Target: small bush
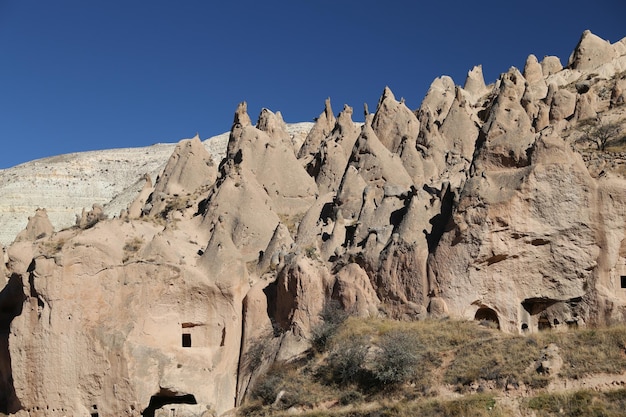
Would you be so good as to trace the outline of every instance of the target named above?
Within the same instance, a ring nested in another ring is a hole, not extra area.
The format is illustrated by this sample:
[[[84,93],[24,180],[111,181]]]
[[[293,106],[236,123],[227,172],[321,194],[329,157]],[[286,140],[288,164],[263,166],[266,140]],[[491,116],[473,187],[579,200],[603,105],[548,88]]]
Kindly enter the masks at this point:
[[[50,239],[43,242],[43,247],[44,251],[50,255],[53,255],[61,251],[63,247],[66,243],[66,239],[64,238],[60,238],[56,240],[55,240],[51,238]]]
[[[336,395],[335,391],[314,381],[294,363],[275,363],[269,371],[258,380],[250,392],[253,399],[260,400],[263,404],[272,406],[272,408],[281,409],[285,409],[295,406],[301,406],[310,408],[321,401],[329,399]]]
[[[312,347],[318,352],[322,352],[326,350],[331,339],[338,329],[341,324],[347,319],[349,315],[346,311],[342,309],[338,301],[334,300],[329,300],[325,305],[320,315],[321,323],[312,329]]]
[[[380,383],[384,385],[396,384],[406,382],[415,374],[415,370],[420,358],[417,353],[418,341],[412,334],[400,331],[393,331],[383,335],[378,345],[378,349],[375,355],[372,372],[374,378]]]
[[[131,255],[139,250],[144,242],[140,237],[135,237],[131,240],[126,241],[122,251],[124,251],[123,262],[126,262],[130,259]]]
[[[534,386],[540,386],[547,379],[528,367],[540,357],[540,347],[533,338],[500,335],[486,340],[475,340],[460,347],[456,354],[455,359],[446,371],[445,382],[452,384],[467,385],[479,380],[490,380],[498,382],[503,386],[509,383],[517,383],[524,382]]]
[[[296,236],[298,227],[303,218],[306,213],[303,213],[290,216],[285,214],[279,214],[278,216],[280,220],[287,228],[291,236],[294,237]]]
[[[318,260],[319,258],[318,254],[317,253],[317,249],[313,246],[308,246],[310,247],[305,248],[305,254],[307,258],[314,260]]]
[[[162,217],[166,218],[169,213],[173,211],[181,211],[188,207],[188,201],[179,197],[175,196],[167,200],[166,204],[162,213]]]
[[[89,229],[96,225],[99,222],[107,219],[107,215],[104,212],[101,206],[94,204],[92,210],[86,212],[84,209],[80,216],[76,215],[76,225],[81,229]]]
[[[259,399],[265,404],[272,404],[275,400],[282,387],[283,379],[279,373],[274,370],[269,372],[261,378],[259,380],[255,385],[252,391],[252,397]]]
[[[250,340],[250,345],[246,351],[243,360],[244,369],[249,372],[253,372],[261,366],[266,358],[266,352],[267,342],[272,336],[268,335],[264,337],[262,336],[256,339]]]
[[[132,240],[126,241],[123,250],[127,252],[136,252],[140,249],[142,244],[143,244],[143,240],[139,237],[134,237]]]
[[[344,345],[333,350],[328,358],[328,374],[333,382],[341,384],[360,384],[362,385],[371,379],[369,372],[364,368],[365,362],[369,347],[368,341],[364,338],[356,338],[348,345]]]
[[[339,403],[342,405],[352,405],[360,403],[364,400],[364,395],[360,392],[356,390],[350,390],[341,394],[339,398]]]

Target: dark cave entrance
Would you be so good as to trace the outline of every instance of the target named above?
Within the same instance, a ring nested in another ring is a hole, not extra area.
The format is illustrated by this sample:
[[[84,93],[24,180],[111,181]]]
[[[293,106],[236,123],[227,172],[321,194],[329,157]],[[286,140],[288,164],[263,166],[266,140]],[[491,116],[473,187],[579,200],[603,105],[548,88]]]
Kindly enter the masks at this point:
[[[543,330],[548,330],[552,329],[552,326],[548,318],[545,314],[541,314],[539,318],[538,319],[538,330],[542,331]]]
[[[482,307],[477,310],[474,319],[480,322],[486,321],[494,324],[499,330],[500,328],[499,319],[497,313],[493,309],[486,307]]]
[[[142,412],[142,416],[147,417],[154,417],[156,410],[166,405],[171,404],[197,404],[197,402],[194,395],[190,394],[178,395],[167,390],[162,389],[159,393],[151,397],[148,407]]]
[[[522,301],[522,306],[526,312],[530,314],[536,321],[536,330],[541,331],[553,329],[553,323],[555,326],[559,324],[559,321],[556,317],[551,323],[550,319],[550,315],[547,310],[552,306],[560,302],[557,300],[546,298],[529,298]]]

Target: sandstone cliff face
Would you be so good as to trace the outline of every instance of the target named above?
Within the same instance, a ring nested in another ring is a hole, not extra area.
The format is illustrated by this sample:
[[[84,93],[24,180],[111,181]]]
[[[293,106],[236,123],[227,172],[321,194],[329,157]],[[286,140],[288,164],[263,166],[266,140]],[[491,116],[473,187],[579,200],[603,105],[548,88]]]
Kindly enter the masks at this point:
[[[586,31],[564,69],[557,57],[529,57],[522,72],[513,67],[488,87],[478,66],[469,72],[463,88],[448,77],[436,78],[418,110],[411,111],[385,87],[375,113],[367,115],[363,124],[354,123],[348,105],[335,118],[329,99],[306,137],[296,139],[279,114],[264,109],[253,126],[244,102],[237,108],[223,159],[208,154],[197,138],[180,142],[153,184],[150,177],[140,181],[118,217],[107,219],[100,205],[83,212],[75,226],[55,233],[44,209],[37,212],[13,244],[3,249],[0,336],[0,411],[26,416],[99,415],[154,415],[173,409],[179,415],[219,415],[242,402],[259,373],[275,361],[289,361],[306,352],[326,307],[337,304],[351,314],[412,320],[443,316],[493,321],[506,332],[533,332],[550,327],[597,325],[623,320],[626,309],[626,184],[623,158],[590,151],[581,140],[579,121],[591,117],[626,128],[623,94],[626,69],[626,40],[611,45]]]

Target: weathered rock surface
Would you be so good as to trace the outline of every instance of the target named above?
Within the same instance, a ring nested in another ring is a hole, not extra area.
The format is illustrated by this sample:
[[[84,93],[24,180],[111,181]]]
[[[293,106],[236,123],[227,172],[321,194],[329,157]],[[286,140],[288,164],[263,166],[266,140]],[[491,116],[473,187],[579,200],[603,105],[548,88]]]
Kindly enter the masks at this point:
[[[37,208],[46,208],[49,219],[56,231],[73,226],[77,215],[84,209],[91,209],[93,204],[101,204],[107,217],[117,216],[133,201],[146,182],[145,178],[146,174],[154,182],[163,169],[177,144],[156,144],[148,147],[115,149],[67,154],[32,161],[0,171],[0,245],[9,245],[19,232],[25,228],[29,217],[33,215]],[[229,132],[207,139],[202,142],[216,164],[225,156]],[[304,122],[288,125],[287,129],[295,147],[302,142],[314,123]]]
[[[47,172],[46,184],[60,183],[52,176],[64,171],[72,181],[91,182],[72,173],[96,169],[100,176],[83,199],[65,207],[79,218],[65,230],[54,232],[56,203],[20,204],[32,217],[14,242],[2,250],[0,305],[0,412],[29,416],[96,415],[163,415],[174,409],[178,416],[223,414],[243,401],[259,374],[276,361],[290,361],[306,353],[328,307],[336,305],[359,317],[383,315],[408,320],[449,316],[495,322],[504,332],[532,332],[555,327],[595,325],[623,321],[626,316],[626,155],[589,150],[580,129],[582,119],[612,122],[626,130],[626,109],[623,98],[626,63],[626,40],[612,45],[585,31],[565,69],[557,57],[529,57],[522,72],[513,67],[487,87],[479,66],[469,72],[463,88],[446,76],[434,80],[419,109],[411,111],[385,87],[375,113],[366,115],[363,125],[352,122],[352,108],[346,106],[335,118],[329,101],[308,134],[295,135],[279,113],[264,109],[253,126],[244,102],[238,108],[221,157],[204,149],[198,137],[165,146],[98,154],[108,165],[95,165],[95,155],[68,156],[34,162],[1,172],[0,191],[10,205],[21,182]],[[537,366],[550,375],[562,364],[558,352],[549,347]],[[95,193],[105,180],[114,191]]]

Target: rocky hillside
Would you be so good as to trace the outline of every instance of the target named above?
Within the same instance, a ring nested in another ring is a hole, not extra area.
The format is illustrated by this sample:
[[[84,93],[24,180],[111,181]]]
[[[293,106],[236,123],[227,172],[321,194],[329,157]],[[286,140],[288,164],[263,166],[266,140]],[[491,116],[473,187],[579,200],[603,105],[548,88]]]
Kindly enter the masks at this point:
[[[0,244],[5,245],[12,243],[18,233],[26,227],[29,216],[33,215],[37,208],[45,208],[51,223],[56,231],[72,226],[76,223],[76,216],[80,216],[83,210],[90,210],[94,204],[101,205],[107,217],[115,217],[130,204],[142,187],[146,180],[155,181],[175,148],[175,144],[156,144],[148,147],[116,149],[75,153],[45,158],[25,163],[8,169],[0,170]],[[202,141],[204,146],[218,164],[225,155],[229,133],[225,133]],[[314,123],[308,122],[287,125],[288,132],[296,144],[301,144]]]
[[[411,110],[385,87],[375,113],[366,115],[364,125],[352,122],[353,109],[347,106],[335,116],[329,99],[302,144],[293,138],[279,114],[264,109],[253,125],[243,102],[236,110],[223,161],[217,163],[198,138],[180,141],[154,181],[152,176],[131,187],[145,169],[107,199],[122,193],[127,197],[114,218],[98,205],[81,213],[74,226],[55,232],[46,210],[38,210],[12,244],[3,248],[5,285],[0,294],[0,411],[23,416],[87,415],[91,416],[220,415],[242,404],[260,376],[272,363],[290,361],[308,352],[330,304],[350,315],[408,320],[448,317],[488,322],[505,333],[522,334],[623,322],[626,311],[626,186],[621,149],[626,127],[626,40],[611,44],[586,31],[564,67],[558,57],[528,57],[524,69],[511,68],[493,84],[485,85],[480,66],[470,70],[462,88],[446,75],[434,80],[419,109]],[[264,355],[253,355],[260,340]]]

